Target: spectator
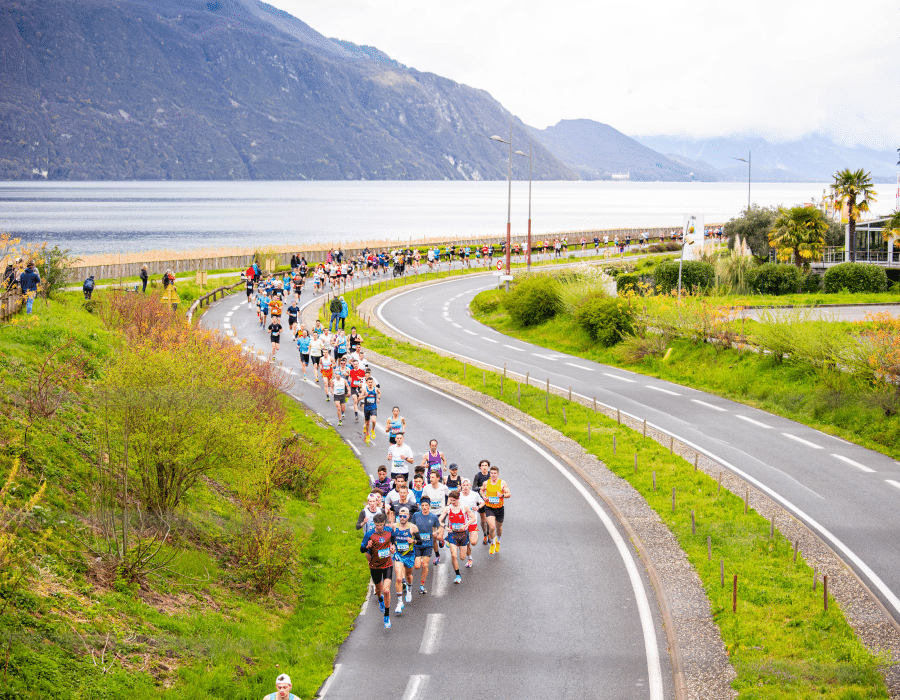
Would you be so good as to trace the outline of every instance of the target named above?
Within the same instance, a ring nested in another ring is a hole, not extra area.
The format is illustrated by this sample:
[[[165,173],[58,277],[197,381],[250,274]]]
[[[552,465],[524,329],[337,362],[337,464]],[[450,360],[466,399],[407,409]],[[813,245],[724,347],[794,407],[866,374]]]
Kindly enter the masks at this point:
[[[4,291],[11,289],[15,284],[15,270],[11,261],[8,261],[3,276],[3,287]]]
[[[149,280],[148,267],[146,264],[142,266],[140,273],[140,279],[142,283],[142,291],[146,294],[146,288]]]
[[[172,271],[167,269],[164,274],[162,279],[163,289],[167,289],[171,281],[174,281],[174,275],[170,272]]]
[[[95,287],[95,281],[93,275],[89,275],[85,281],[83,285],[83,290],[84,296],[86,300],[90,300],[93,291]]]
[[[332,330],[332,325],[335,332],[338,328],[338,325],[343,306],[341,299],[334,297],[331,301],[329,307],[331,314],[329,325],[329,330]]]
[[[343,296],[340,297],[341,309],[339,316],[340,318],[341,329],[344,330],[345,326],[346,318],[348,317],[349,313],[348,305],[345,300]]]
[[[36,296],[41,279],[39,274],[36,269],[33,261],[29,261],[26,268],[22,273],[19,279],[20,288],[26,299],[26,313],[32,314],[33,301]]]

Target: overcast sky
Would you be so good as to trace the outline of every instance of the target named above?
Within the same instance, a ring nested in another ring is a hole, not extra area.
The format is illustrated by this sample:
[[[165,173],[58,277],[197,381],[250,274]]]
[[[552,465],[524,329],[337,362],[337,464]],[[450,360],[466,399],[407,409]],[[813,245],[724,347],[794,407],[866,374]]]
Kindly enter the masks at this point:
[[[266,0],[299,18],[323,35],[377,47],[403,64],[486,90],[526,123],[543,129],[561,119],[586,118],[609,124],[628,135],[681,134],[695,136],[718,136],[750,132],[774,141],[819,131],[844,144],[889,149],[900,147],[900,4],[894,0],[864,0],[858,4],[828,0],[748,0],[742,3],[717,0],[645,0],[638,2],[560,0]]]

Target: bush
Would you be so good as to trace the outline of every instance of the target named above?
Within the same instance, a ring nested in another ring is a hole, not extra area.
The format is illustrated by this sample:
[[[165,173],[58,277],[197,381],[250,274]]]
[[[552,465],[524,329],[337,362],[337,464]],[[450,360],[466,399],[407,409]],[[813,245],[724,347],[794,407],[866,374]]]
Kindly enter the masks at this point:
[[[684,261],[682,269],[682,289],[689,291],[697,289],[703,293],[715,285],[715,270],[712,264],[700,261]],[[679,260],[671,260],[662,263],[656,268],[655,277],[657,286],[663,294],[677,289],[678,280]]]
[[[640,278],[636,273],[625,273],[616,277],[616,287],[618,295],[623,295],[629,292],[639,293],[638,285]]]
[[[477,315],[486,315],[495,313],[500,310],[503,303],[503,298],[505,293],[502,289],[484,291],[478,294],[470,303],[470,307],[473,313]]]
[[[503,299],[503,305],[512,321],[520,326],[537,325],[552,318],[561,311],[563,307],[559,282],[549,276],[543,275],[538,275],[525,278],[518,282]]]
[[[592,338],[604,347],[610,347],[620,342],[624,334],[633,333],[633,320],[634,314],[630,305],[623,300],[596,297],[587,299],[576,311],[575,320]]]
[[[845,262],[828,269],[824,276],[824,285],[826,293],[837,293],[843,290],[847,290],[851,293],[875,293],[887,291],[888,281],[885,270],[878,266],[862,263]]]
[[[796,266],[785,263],[775,263],[767,262],[751,270],[748,279],[748,285],[752,293],[770,295],[780,295],[797,293],[803,281],[803,273]]]
[[[820,275],[812,273],[805,275],[801,283],[800,290],[803,293],[817,293],[822,291],[823,287],[823,277]]]

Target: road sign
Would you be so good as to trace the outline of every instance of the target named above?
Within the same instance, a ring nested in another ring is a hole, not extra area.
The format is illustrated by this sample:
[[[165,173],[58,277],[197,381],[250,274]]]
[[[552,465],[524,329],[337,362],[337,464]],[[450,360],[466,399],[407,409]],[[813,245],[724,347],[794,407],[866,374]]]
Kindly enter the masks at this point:
[[[497,270],[501,270],[503,266],[503,262],[502,260],[498,260],[496,264],[496,268]]]

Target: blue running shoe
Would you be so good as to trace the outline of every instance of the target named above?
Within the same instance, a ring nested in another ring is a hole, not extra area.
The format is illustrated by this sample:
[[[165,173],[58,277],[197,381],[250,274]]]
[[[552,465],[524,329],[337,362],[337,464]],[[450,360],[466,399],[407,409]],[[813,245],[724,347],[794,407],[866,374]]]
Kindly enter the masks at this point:
[[[385,606],[384,599],[380,597],[379,602],[380,610],[383,615],[385,611]]]
[[[385,629],[391,629],[392,626],[390,618],[386,615],[384,618],[384,625]]]

